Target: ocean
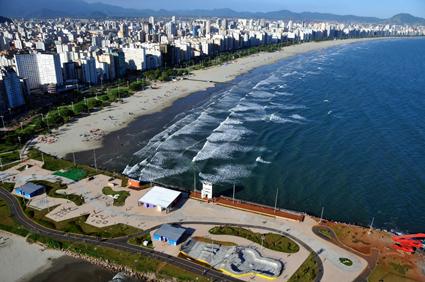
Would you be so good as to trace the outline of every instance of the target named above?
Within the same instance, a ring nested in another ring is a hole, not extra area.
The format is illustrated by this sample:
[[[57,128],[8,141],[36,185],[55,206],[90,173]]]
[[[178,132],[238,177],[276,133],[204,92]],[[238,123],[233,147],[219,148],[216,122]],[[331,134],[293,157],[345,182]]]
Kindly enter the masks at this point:
[[[236,185],[236,198],[273,206],[278,189],[278,207],[319,215],[323,206],[325,218],[368,226],[374,217],[374,226],[405,232],[419,232],[425,229],[425,115],[425,39],[396,39],[357,43],[299,55],[255,70],[240,76],[232,82],[179,100],[170,108],[158,114],[142,117],[124,130],[112,134],[105,139],[105,146],[100,152],[100,163],[106,168],[122,170],[134,177],[191,190],[195,176],[198,190],[202,180],[214,182],[214,193],[232,196],[232,184]]]

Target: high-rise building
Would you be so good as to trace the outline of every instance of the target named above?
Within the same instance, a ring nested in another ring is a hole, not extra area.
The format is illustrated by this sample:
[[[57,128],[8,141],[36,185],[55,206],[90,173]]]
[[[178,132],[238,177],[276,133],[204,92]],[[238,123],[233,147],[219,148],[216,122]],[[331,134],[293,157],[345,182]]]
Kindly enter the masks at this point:
[[[168,35],[170,37],[177,35],[177,29],[175,23],[171,22],[168,22],[166,25],[167,36]]]
[[[98,79],[96,67],[96,60],[92,57],[88,58],[81,59],[82,79],[85,83],[92,84],[94,84],[93,85],[98,83]]]
[[[60,61],[59,54],[37,54],[37,62],[39,70],[40,85],[50,84],[63,85],[63,79]]]
[[[76,62],[68,62],[63,64],[63,68],[64,80],[68,82],[71,82],[77,80]]]
[[[37,41],[35,44],[36,49],[41,51],[45,51],[46,49],[45,43],[42,41]]]
[[[31,89],[37,88],[43,85],[48,84],[63,85],[63,80],[60,59],[58,54],[44,54],[38,53],[36,54],[19,54],[15,55],[16,66],[18,74],[21,77],[28,79],[28,84]]]
[[[0,88],[2,88],[4,94],[4,97],[7,103],[7,107],[13,109],[25,105],[24,90],[23,86],[24,82],[22,82],[16,73],[13,68],[5,68],[1,70],[0,75],[1,80],[0,81]]]
[[[212,34],[211,33],[211,21],[209,20],[207,20],[205,24],[205,31],[206,35]]]
[[[31,90],[32,89],[37,88],[41,86],[39,75],[39,70],[37,62],[37,58],[36,54],[17,54],[16,56],[15,54],[16,67],[18,75],[28,80],[28,84]]]
[[[126,72],[126,65],[124,52],[123,52],[120,50],[114,50],[111,54],[113,57],[114,61],[115,71],[116,77],[124,77]]]
[[[99,63],[103,63],[108,65],[106,67],[102,65],[101,67],[103,71],[103,76],[105,79],[112,80],[116,78],[115,66],[115,62],[113,56],[110,54],[105,54],[98,55],[97,60]],[[99,66],[96,67],[99,68]]]
[[[119,29],[118,35],[120,38],[124,38],[128,37],[128,26],[126,24],[122,23],[120,26],[120,31]]]
[[[155,24],[155,20],[153,16],[150,16],[149,18],[149,22],[153,27]]]
[[[228,26],[227,19],[223,18],[225,19],[222,19],[221,23],[221,27],[223,30],[227,30]]]
[[[125,61],[127,65],[127,69],[134,70],[145,70],[146,68],[146,52],[144,48],[136,48],[133,47],[129,48],[122,48],[123,53],[124,51]]]

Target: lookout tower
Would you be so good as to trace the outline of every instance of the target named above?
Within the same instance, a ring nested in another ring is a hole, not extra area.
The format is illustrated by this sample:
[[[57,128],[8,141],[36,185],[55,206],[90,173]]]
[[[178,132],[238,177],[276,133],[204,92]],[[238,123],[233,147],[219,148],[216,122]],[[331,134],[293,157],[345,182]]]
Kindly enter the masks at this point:
[[[211,182],[207,182],[203,181],[202,184],[201,196],[204,200],[204,198],[211,199],[213,198],[213,184]]]

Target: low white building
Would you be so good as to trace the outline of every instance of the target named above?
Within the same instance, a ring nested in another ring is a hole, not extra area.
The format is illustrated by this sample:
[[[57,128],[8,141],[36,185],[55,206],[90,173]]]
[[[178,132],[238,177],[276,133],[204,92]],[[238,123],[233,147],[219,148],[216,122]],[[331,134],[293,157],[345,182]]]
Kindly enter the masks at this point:
[[[181,192],[173,190],[158,186],[154,186],[142,197],[138,201],[138,205],[147,208],[154,208],[160,211],[164,211],[168,212],[172,210],[177,204],[180,200],[182,196]]]

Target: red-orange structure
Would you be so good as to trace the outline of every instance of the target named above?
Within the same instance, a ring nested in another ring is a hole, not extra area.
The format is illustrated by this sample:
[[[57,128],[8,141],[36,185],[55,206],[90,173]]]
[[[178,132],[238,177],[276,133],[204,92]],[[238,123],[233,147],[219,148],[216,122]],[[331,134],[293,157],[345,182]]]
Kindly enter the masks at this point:
[[[418,249],[424,248],[425,246],[424,241],[425,243],[425,233],[418,233],[420,234],[416,234],[397,236],[393,236],[392,239],[395,243],[393,246],[394,249],[399,250],[410,253],[413,253]]]
[[[132,188],[139,189],[141,188],[141,184],[140,181],[132,179],[128,179],[128,187]]]

